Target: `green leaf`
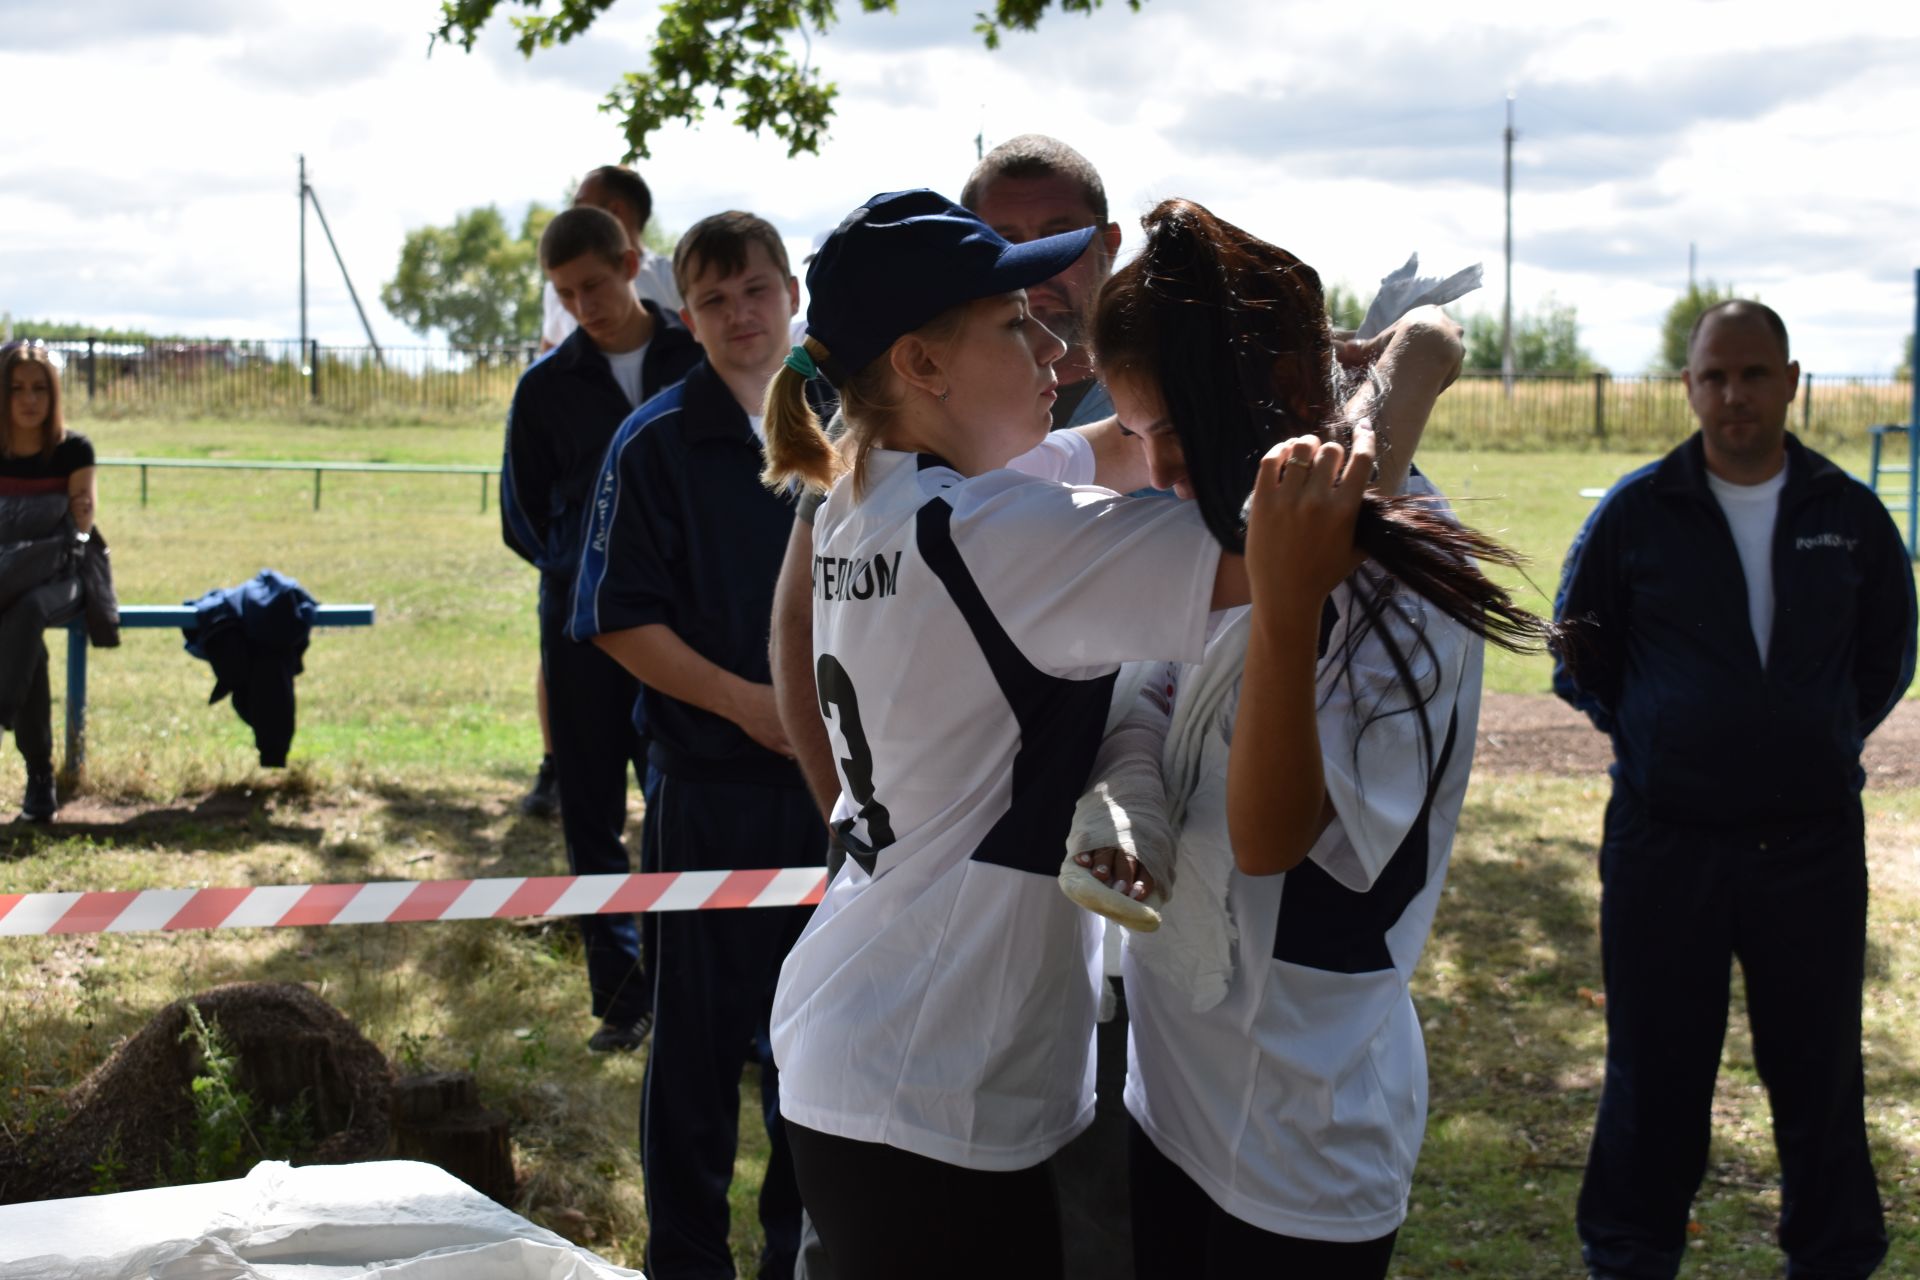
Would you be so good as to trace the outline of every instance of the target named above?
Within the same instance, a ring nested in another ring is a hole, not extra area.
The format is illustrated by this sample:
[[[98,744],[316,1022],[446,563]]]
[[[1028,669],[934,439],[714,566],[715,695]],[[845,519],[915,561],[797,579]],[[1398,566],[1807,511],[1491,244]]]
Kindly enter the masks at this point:
[[[599,109],[618,118],[628,161],[651,156],[650,141],[666,125],[698,125],[708,108],[732,111],[732,122],[756,136],[765,130],[786,143],[789,157],[818,152],[833,117],[837,88],[812,65],[813,37],[826,35],[838,19],[838,0],[664,0],[646,68],[625,72],[604,98]],[[441,0],[441,23],[431,36],[470,51],[479,32],[503,5],[536,11],[507,17],[525,57],[583,35],[615,0],[559,0],[551,14],[540,12],[543,0]],[[998,49],[1004,31],[1033,32],[1056,0],[995,0],[992,10],[977,12],[974,29],[989,50]],[[1093,14],[1105,0],[1057,0],[1062,13]],[[858,0],[861,14],[895,13],[898,0]],[[1125,0],[1128,9],[1137,12],[1145,0]],[[793,56],[796,37],[803,57]]]

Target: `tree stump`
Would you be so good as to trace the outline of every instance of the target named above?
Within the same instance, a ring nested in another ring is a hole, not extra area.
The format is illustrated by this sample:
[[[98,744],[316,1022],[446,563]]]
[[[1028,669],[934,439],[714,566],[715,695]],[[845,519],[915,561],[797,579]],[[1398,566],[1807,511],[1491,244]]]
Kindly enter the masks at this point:
[[[480,1105],[476,1080],[467,1072],[444,1072],[402,1078],[394,1084],[391,1095],[391,1125],[395,1157],[433,1163],[504,1206],[512,1207],[518,1180],[512,1164],[509,1119]]]

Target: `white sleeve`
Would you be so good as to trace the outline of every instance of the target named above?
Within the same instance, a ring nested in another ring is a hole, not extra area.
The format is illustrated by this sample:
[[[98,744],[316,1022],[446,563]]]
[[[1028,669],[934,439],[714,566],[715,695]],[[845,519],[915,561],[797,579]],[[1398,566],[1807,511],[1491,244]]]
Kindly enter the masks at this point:
[[[1120,497],[1103,488],[1060,486],[1001,469],[969,480],[944,495],[952,506],[951,529],[955,547],[993,616],[1026,659],[1044,672],[1066,678],[1091,678],[1127,661],[1153,659],[1196,663],[1204,656],[1209,605],[1221,549],[1205,528],[1195,503]]]
[[[685,306],[674,279],[671,262],[667,257],[646,250],[642,256],[639,270],[634,279],[634,290],[637,297],[652,301],[664,311],[677,316]]]
[[[578,325],[561,303],[551,280],[544,283],[542,293],[542,338],[551,345],[557,346],[569,336]]]
[[[1400,590],[1396,605],[1383,605],[1381,624],[1369,630],[1357,609],[1350,587],[1344,584],[1331,597],[1339,616],[1320,664],[1318,728],[1326,789],[1339,819],[1325,830],[1308,855],[1345,887],[1361,893],[1370,888],[1412,828],[1436,782],[1436,774],[1476,638],[1410,592]],[[1381,629],[1397,646],[1415,679],[1411,693],[1398,678]],[[1353,660],[1342,670],[1344,648],[1351,646]],[[1349,639],[1351,630],[1366,631],[1356,642]]]
[[[1091,485],[1095,483],[1096,461],[1091,442],[1080,432],[1070,429],[1052,431],[1033,449],[1007,463],[1007,468],[1035,478],[1073,485]]]

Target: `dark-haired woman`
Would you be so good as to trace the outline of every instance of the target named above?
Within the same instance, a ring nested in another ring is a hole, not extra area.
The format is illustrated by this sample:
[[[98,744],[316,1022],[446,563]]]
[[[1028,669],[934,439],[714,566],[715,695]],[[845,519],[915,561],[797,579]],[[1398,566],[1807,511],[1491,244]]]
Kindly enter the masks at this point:
[[[51,820],[57,807],[53,769],[50,691],[44,629],[75,617],[84,605],[72,534],[92,529],[95,508],[94,451],[86,437],[64,430],[58,373],[43,346],[10,344],[0,358],[0,731],[11,731],[27,770],[22,816],[31,821]]]
[[[1143,254],[1108,283],[1099,300],[1093,343],[1122,425],[1141,437],[1157,484],[1195,501],[1224,547],[1246,550],[1254,603],[1216,616],[1203,662],[1172,671],[1153,691],[1172,722],[1160,759],[1176,849],[1165,929],[1130,938],[1125,973],[1130,1012],[1133,1232],[1140,1280],[1247,1276],[1378,1277],[1386,1274],[1425,1123],[1426,1083],[1421,1033],[1407,989],[1440,893],[1472,757],[1485,634],[1520,645],[1539,628],[1503,600],[1482,615],[1458,596],[1465,551],[1511,557],[1454,525],[1410,460],[1429,408],[1460,367],[1457,329],[1435,313],[1410,317],[1391,334],[1379,367],[1348,372],[1338,363],[1319,282],[1311,268],[1185,201],[1167,201],[1147,216]],[[1374,556],[1364,564],[1310,545],[1328,447],[1290,438],[1309,431],[1336,442],[1377,413],[1383,501],[1361,513],[1355,542]],[[1394,395],[1384,408],[1375,393],[1390,378]]]
[[[1103,730],[1118,663],[1135,658],[1200,659],[1210,610],[1247,600],[1241,558],[1223,553],[1195,507],[1059,484],[1002,469],[1045,436],[1061,344],[1028,316],[1023,287],[1051,277],[1087,250],[1091,229],[1010,246],[969,212],[925,190],[877,196],[849,216],[813,259],[808,337],[770,389],[766,418],[769,479],[833,486],[813,534],[816,678],[843,785],[834,825],[850,854],[782,970],[772,1025],[786,1131],[803,1197],[840,1276],[1058,1276],[1061,1252],[1048,1158],[1090,1122],[1098,929],[1054,887],[1062,839]],[[1349,569],[1360,484],[1339,474],[1339,444],[1311,474],[1268,477],[1257,520],[1283,519],[1304,558]],[[816,371],[836,383],[848,429],[845,456],[825,439],[801,392]],[[1372,469],[1371,436],[1354,437],[1358,479]],[[1447,583],[1470,594],[1480,580],[1453,560]]]

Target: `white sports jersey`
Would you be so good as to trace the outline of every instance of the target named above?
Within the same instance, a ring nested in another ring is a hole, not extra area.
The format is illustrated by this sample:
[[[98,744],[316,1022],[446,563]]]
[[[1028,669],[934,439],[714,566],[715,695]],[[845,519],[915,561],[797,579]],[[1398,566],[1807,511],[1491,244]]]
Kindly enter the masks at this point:
[[[1427,1082],[1422,1033],[1407,989],[1438,903],[1469,775],[1480,697],[1484,643],[1413,596],[1402,593],[1431,651],[1401,622],[1390,627],[1430,698],[1423,713],[1432,735],[1429,750],[1412,713],[1379,715],[1408,705],[1377,632],[1356,643],[1350,683],[1337,674],[1337,660],[1355,619],[1351,592],[1343,585],[1332,597],[1335,619],[1320,669],[1319,729],[1326,785],[1337,814],[1301,866],[1283,875],[1253,877],[1232,871],[1228,900],[1239,934],[1226,998],[1205,1013],[1193,1013],[1188,996],[1130,959],[1125,968],[1131,1024],[1126,1104],[1155,1144],[1228,1213],[1266,1231],[1295,1237],[1340,1241],[1376,1239],[1400,1226],[1426,1120]],[[1226,817],[1227,766],[1236,694],[1204,742],[1199,782],[1178,838],[1198,856],[1232,860]]]
[[[1099,920],[1066,900],[1054,883],[1065,834],[1104,727],[1116,666],[1129,657],[1199,658],[1219,550],[1190,504],[1134,499],[1003,470],[967,479],[932,457],[877,450],[867,459],[867,493],[856,503],[849,481],[835,487],[816,519],[813,568],[816,677],[843,788],[833,819],[851,853],[783,967],[772,1017],[784,1117],[809,1128],[981,1170],[1016,1170],[1041,1162],[1091,1122]]]

